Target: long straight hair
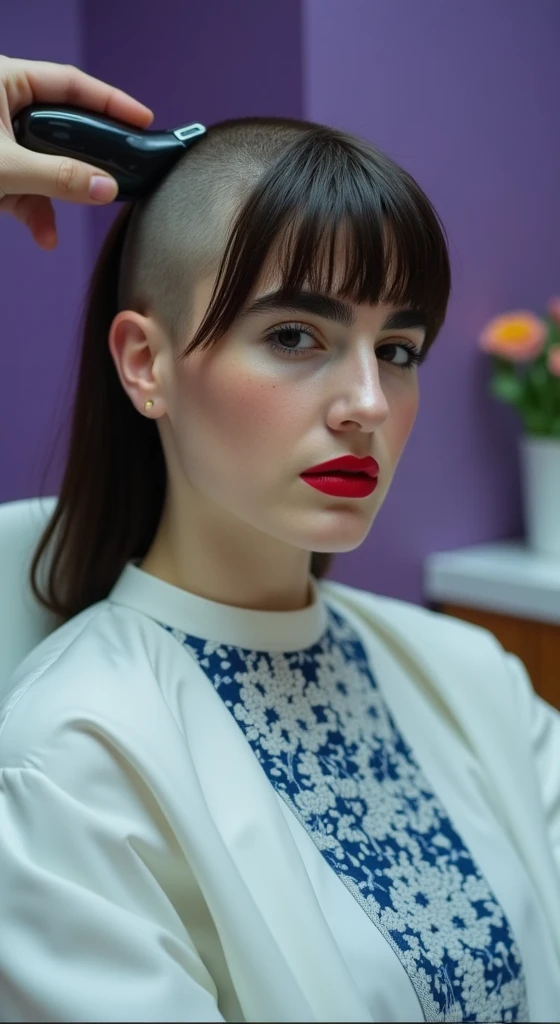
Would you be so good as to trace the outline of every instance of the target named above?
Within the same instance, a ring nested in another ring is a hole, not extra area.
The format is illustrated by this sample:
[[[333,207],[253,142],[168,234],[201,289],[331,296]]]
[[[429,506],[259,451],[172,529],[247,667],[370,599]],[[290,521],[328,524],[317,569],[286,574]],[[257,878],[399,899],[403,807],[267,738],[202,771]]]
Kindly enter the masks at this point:
[[[335,270],[334,253],[340,227],[346,226],[345,277],[336,293],[358,303],[390,302],[423,311],[427,324],[424,353],[430,348],[444,321],[452,283],[445,231],[433,206],[412,177],[382,152],[356,136],[310,122],[279,118],[245,118],[213,125],[180,160],[156,193],[154,201],[164,203],[165,189],[175,189],[175,200],[188,186],[188,173],[210,180],[213,167],[238,167],[243,161],[253,172],[221,253],[215,288],[206,314],[195,336],[177,358],[179,362],[195,349],[211,347],[230,328],[254,288],[274,244],[282,239],[281,282],[286,294],[307,282],[316,290],[330,291]],[[108,595],[128,561],[143,559],[152,543],[163,510],[167,481],[166,463],[156,422],[138,413],[121,384],[107,343],[112,321],[123,306],[122,281],[127,269],[122,264],[127,232],[138,203],[129,203],[119,212],[107,234],[89,284],[82,327],[82,343],[66,462],[56,508],[36,547],[29,572],[35,598],[62,623]],[[187,305],[178,288],[169,286],[160,303],[168,318],[170,333],[180,339],[181,307]],[[312,552],[311,571],[317,579],[327,574],[334,554]],[[49,555],[45,589],[39,583],[40,562]],[[232,170],[232,193],[240,174]],[[161,211],[155,219],[163,231]]]

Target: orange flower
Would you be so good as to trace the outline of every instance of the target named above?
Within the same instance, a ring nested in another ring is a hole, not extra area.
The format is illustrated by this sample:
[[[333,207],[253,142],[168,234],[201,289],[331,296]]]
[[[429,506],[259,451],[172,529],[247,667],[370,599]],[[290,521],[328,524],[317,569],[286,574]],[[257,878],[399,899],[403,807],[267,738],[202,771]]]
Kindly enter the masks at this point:
[[[547,364],[547,368],[552,375],[560,378],[560,345],[558,345],[553,347],[549,350]]]
[[[547,333],[547,323],[528,311],[514,311],[496,317],[489,322],[482,332],[479,340],[480,348],[485,352],[495,355],[512,362],[527,362],[538,356],[543,349]]]

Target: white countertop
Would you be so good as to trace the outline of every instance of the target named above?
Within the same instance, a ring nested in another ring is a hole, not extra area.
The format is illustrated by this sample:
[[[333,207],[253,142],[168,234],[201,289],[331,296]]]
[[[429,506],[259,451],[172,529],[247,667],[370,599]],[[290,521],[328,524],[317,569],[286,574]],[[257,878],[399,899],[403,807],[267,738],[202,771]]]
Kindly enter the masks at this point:
[[[524,539],[514,540],[509,539],[445,552],[434,552],[425,558],[423,568],[424,594],[429,601],[447,603],[560,625],[560,557],[538,554],[529,550]]]

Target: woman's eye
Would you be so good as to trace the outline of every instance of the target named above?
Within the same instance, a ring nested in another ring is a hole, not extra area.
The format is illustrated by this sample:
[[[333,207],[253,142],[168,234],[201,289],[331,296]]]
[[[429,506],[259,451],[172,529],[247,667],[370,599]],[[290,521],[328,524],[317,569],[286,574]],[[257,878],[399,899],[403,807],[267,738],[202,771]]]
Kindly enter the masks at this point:
[[[315,336],[307,326],[294,324],[282,326],[269,332],[265,339],[268,345],[283,356],[304,356],[315,348],[316,344],[309,344],[304,347],[299,343],[302,337],[306,337],[311,342],[317,342]],[[385,342],[376,349],[379,359],[403,370],[409,370],[420,364],[425,356],[410,342],[406,341],[398,342]],[[398,359],[394,361],[397,353]]]
[[[298,343],[300,338],[303,336],[307,337],[311,342],[315,341],[314,336],[309,329],[302,326],[292,325],[278,328],[270,332],[265,340],[274,349],[284,354],[297,355],[304,354],[312,349],[315,345],[309,345],[303,349]]]

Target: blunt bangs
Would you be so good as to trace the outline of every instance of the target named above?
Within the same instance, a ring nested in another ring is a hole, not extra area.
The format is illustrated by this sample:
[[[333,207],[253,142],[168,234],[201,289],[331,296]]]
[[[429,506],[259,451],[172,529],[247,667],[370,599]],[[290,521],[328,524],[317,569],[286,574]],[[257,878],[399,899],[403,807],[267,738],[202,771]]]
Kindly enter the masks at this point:
[[[238,210],[221,260],[209,306],[200,327],[178,360],[198,348],[207,349],[229,330],[264,278],[275,278],[275,287],[287,296],[305,287],[361,304],[387,304],[423,312],[428,325],[424,349],[431,346],[444,322],[451,288],[451,274],[445,230],[432,204],[411,176],[381,152],[353,136],[317,126],[295,142],[264,173]]]

